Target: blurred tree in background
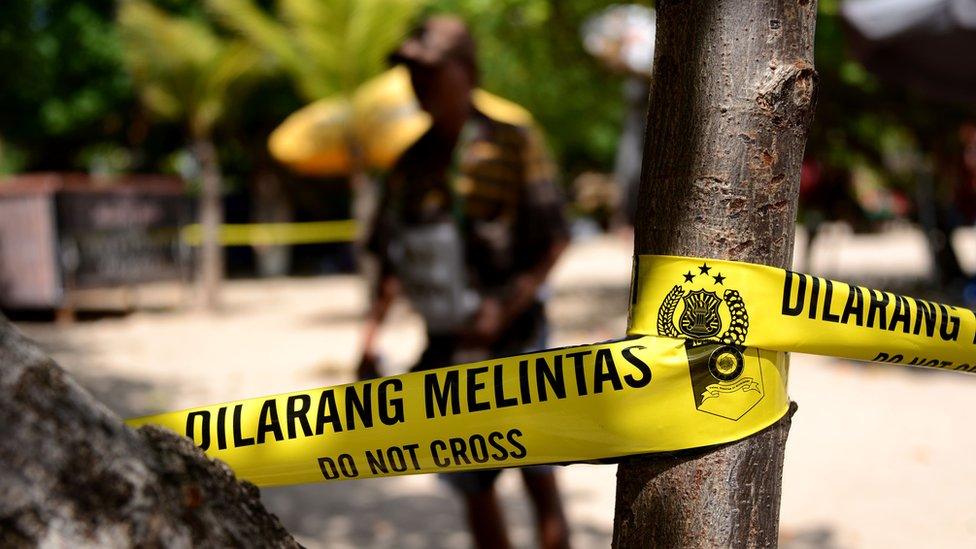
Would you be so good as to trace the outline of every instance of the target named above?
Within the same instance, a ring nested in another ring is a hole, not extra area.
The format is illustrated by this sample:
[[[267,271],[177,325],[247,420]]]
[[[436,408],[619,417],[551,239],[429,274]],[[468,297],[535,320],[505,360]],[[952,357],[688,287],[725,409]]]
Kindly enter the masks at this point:
[[[386,58],[408,31],[420,5],[418,0],[277,0],[273,14],[263,9],[253,0],[207,0],[207,5],[218,17],[220,21],[238,32],[253,44],[273,55],[281,68],[292,78],[298,91],[307,102],[337,94],[350,95],[359,85],[386,69]]]
[[[125,52],[125,59],[141,99],[151,112],[160,118],[180,121],[186,130],[194,157],[199,167],[201,184],[199,213],[202,227],[202,241],[198,280],[201,284],[202,296],[207,307],[216,309],[223,264],[218,230],[223,220],[221,197],[221,172],[217,149],[213,141],[214,128],[228,112],[228,105],[238,98],[241,84],[258,73],[261,58],[257,51],[241,40],[221,38],[207,25],[192,18],[169,15],[145,0],[125,0],[118,16]]]
[[[816,36],[816,67],[821,80],[818,108],[807,147],[807,156],[818,163],[824,186],[846,185],[853,174],[864,179],[880,181],[882,186],[898,191],[913,199],[918,197],[920,172],[935,170],[934,182],[938,188],[935,192],[944,193],[953,186],[952,175],[944,170],[948,159],[959,152],[958,130],[961,124],[976,117],[974,106],[946,103],[921,97],[900,86],[887,84],[875,77],[850,55],[846,44],[839,0],[820,0]],[[857,223],[851,216],[890,217],[893,213],[881,205],[873,212],[832,212]],[[850,195],[844,197],[851,206],[857,207]]]
[[[281,0],[275,3],[249,0],[210,0],[206,5],[219,22],[274,55],[305,101],[345,92],[384,69],[386,56],[417,17],[417,10],[455,12],[467,18],[479,40],[484,88],[525,105],[542,123],[558,156],[573,159],[569,172],[610,166],[622,111],[618,79],[608,74],[582,49],[579,30],[584,18],[606,4],[597,0],[568,3],[551,0],[505,1],[453,0],[414,1],[406,0]],[[2,121],[0,138],[29,157],[14,167],[24,169],[89,169],[80,153],[100,140],[137,158],[122,169],[162,169],[170,152],[181,149],[179,134],[165,124],[147,129],[134,102],[135,93],[124,66],[120,37],[114,26],[115,0],[12,0],[0,6],[0,59],[17,68],[0,89]],[[281,89],[280,77],[268,74],[264,83],[275,91],[277,108],[261,114],[279,118],[285,109],[301,104]],[[181,0],[159,0],[157,6],[206,22],[205,10],[198,3]],[[231,123],[272,128],[277,120],[254,120],[254,109],[248,108]],[[245,99],[258,108],[266,102]],[[146,144],[144,132],[154,133]]]
[[[191,18],[169,15],[145,0],[126,0],[118,14],[125,60],[143,103],[157,116],[164,119],[181,121],[193,141],[211,139],[215,125],[229,112],[228,105],[238,99],[242,83],[257,76],[261,61],[259,53],[244,42],[219,36],[207,25]]]
[[[253,0],[207,0],[206,5],[211,14],[227,29],[237,34],[274,59],[279,73],[290,80],[294,90],[304,103],[335,96],[348,99],[359,86],[387,68],[386,58],[409,30],[421,4],[420,0],[276,0],[272,3]],[[251,151],[252,179],[252,220],[269,222],[289,221],[294,217],[293,204],[318,205],[312,219],[337,215],[322,203],[351,202],[370,202],[369,194],[361,191],[370,188],[362,164],[355,161],[348,185],[310,186],[295,178],[269,169],[273,164],[267,152],[266,137],[285,116],[279,116],[259,131],[243,133],[256,138],[241,140],[245,150]],[[290,260],[288,248],[279,246],[256,249],[258,270],[266,274],[282,274],[289,269]],[[346,207],[340,216],[350,216],[349,209],[363,211],[361,206]],[[350,148],[358,152],[361,147],[350,141]],[[321,200],[324,192],[329,198]]]
[[[46,169],[89,169],[86,157],[100,152],[124,167],[126,151],[119,144],[132,121],[134,92],[122,61],[122,48],[114,27],[115,0],[7,0],[0,3],[0,62],[5,69],[0,88],[0,172]]]

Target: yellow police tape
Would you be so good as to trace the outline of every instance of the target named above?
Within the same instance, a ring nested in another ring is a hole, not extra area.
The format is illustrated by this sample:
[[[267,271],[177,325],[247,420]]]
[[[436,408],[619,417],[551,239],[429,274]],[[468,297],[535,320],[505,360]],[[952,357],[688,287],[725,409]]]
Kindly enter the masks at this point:
[[[903,296],[770,267],[737,262],[668,256],[640,256],[637,262],[632,297],[629,333],[709,340],[773,350],[823,355],[860,360],[971,372],[976,372],[976,316],[968,309]]]
[[[734,262],[663,256],[640,256],[636,261],[628,339],[551,350],[344,385],[226,403],[129,420],[130,425],[157,424],[189,436],[211,456],[227,462],[240,477],[263,486],[370,477],[586,461],[707,446],[742,439],[778,421],[788,410],[786,351],[794,351],[971,372],[976,319],[969,310],[879,292],[768,267]]]
[[[281,223],[222,224],[220,228],[219,240],[222,246],[265,245],[285,245],[319,243],[350,242],[356,238],[357,225],[354,219],[326,221]],[[202,241],[202,228],[200,224],[191,224],[181,228],[180,237],[184,243],[191,246],[199,246]]]

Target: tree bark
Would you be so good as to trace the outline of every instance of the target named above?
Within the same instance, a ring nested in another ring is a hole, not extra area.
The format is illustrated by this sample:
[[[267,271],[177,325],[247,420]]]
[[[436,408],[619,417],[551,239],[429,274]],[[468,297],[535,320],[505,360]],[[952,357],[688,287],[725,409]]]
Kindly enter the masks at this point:
[[[737,260],[786,267],[791,264],[800,170],[807,132],[815,104],[817,78],[813,66],[813,38],[817,3],[812,0],[707,0],[695,1],[661,0],[657,2],[657,38],[644,159],[635,230],[635,254],[675,254]],[[661,456],[644,456],[623,462],[618,468],[614,547],[740,547],[776,546],[784,448],[791,414],[780,423],[748,439],[728,445]]]
[[[298,547],[296,542],[260,502],[258,489],[250,483],[238,481],[227,465],[206,457],[190,440],[153,426],[132,430],[85,391],[0,315],[0,519],[0,547],[78,547],[99,546],[122,547]]]
[[[220,242],[220,228],[223,222],[223,208],[221,200],[221,173],[215,145],[209,137],[202,137],[195,140],[193,148],[201,169],[201,190],[199,200],[199,212],[201,228],[201,244],[198,268],[198,283],[201,305],[208,310],[216,310],[220,304],[220,287],[223,277],[223,249]]]

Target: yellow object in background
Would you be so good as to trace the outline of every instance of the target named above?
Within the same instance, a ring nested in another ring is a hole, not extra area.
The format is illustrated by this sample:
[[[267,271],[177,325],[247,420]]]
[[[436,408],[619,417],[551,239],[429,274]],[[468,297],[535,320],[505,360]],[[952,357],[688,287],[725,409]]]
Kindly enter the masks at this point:
[[[421,109],[413,91],[408,70],[402,66],[397,66],[364,83],[350,98],[335,97],[319,100],[293,113],[270,135],[268,143],[272,155],[279,161],[299,173],[322,176],[338,176],[348,174],[357,169],[389,169],[404,151],[421,137],[430,128],[430,116]],[[488,116],[506,123],[524,125],[532,124],[532,116],[519,105],[479,89],[471,96],[475,107]]]
[[[345,242],[355,241],[357,234],[357,225],[354,219],[329,221],[280,223],[224,224],[220,227],[219,241],[222,246],[265,245],[290,245],[316,243]],[[202,241],[202,229],[200,224],[192,224],[181,228],[180,237],[184,243],[191,246],[199,246]]]
[[[334,176],[349,174],[355,169],[388,169],[402,152],[419,138],[430,126],[429,116],[420,108],[413,93],[406,67],[396,67],[362,84],[351,98],[337,97],[321,99],[293,113],[269,136],[269,150],[275,158],[297,172],[309,175]]]

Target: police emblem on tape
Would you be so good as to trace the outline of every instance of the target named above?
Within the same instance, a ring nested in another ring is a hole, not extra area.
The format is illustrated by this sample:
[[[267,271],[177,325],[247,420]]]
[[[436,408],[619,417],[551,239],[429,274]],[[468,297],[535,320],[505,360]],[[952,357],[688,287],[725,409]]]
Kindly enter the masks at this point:
[[[713,268],[704,263],[695,274],[691,269],[683,275],[684,280],[683,284],[676,284],[665,297],[658,311],[657,326],[659,336],[714,341],[732,345],[744,345],[749,326],[749,319],[745,304],[739,292],[730,288],[724,288],[726,277],[719,272],[714,275],[709,274]],[[721,298],[718,294],[719,290],[724,290]],[[678,315],[677,326],[674,316]],[[685,285],[690,286],[686,292]]]
[[[749,318],[744,301],[737,290],[725,287],[726,277],[720,272],[711,275],[713,268],[704,262],[700,267],[683,274],[684,282],[673,286],[664,298],[658,311],[657,330],[660,336],[686,339],[696,408],[700,411],[737,421],[763,399],[762,373],[758,356],[746,356],[759,352],[750,349],[745,355],[742,350],[749,327]]]
[[[761,363],[758,350],[730,345],[707,343],[703,344],[687,341],[686,346],[689,362],[691,382],[696,409],[702,412],[736,421],[740,419],[763,399],[764,391]]]

